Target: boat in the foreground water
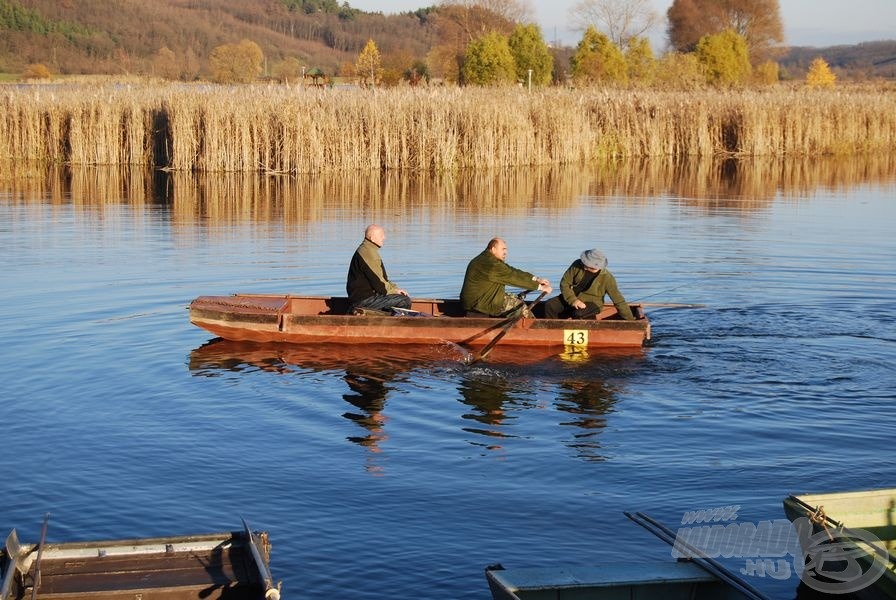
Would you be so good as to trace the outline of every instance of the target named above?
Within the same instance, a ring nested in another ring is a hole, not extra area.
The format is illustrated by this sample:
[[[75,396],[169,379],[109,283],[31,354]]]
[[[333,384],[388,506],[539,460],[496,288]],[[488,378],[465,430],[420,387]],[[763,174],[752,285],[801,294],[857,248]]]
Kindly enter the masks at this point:
[[[635,598],[645,600],[768,600],[762,593],[718,562],[688,544],[677,539],[676,533],[658,521],[641,512],[625,513],[627,517],[671,545],[687,559],[659,562],[629,561],[622,563],[613,562],[590,566],[547,567],[506,569],[500,565],[486,567],[486,577],[494,600],[611,600]]]
[[[866,599],[896,598],[896,488],[875,490],[789,495],[783,502],[785,514],[790,521],[795,523],[802,519],[812,527],[811,535],[799,535],[803,552],[810,557],[811,572],[805,573],[802,578],[803,583],[821,591],[840,594],[849,593],[854,597]]]
[[[37,544],[22,544],[13,528],[0,555],[0,567],[3,579],[0,600],[24,600],[36,597],[45,600],[135,600],[203,600],[226,599],[278,600],[280,596],[279,584],[274,585],[268,564],[270,548],[267,533],[251,531],[244,521],[243,531],[171,537],[56,543],[45,543],[46,521],[41,541]]]
[[[743,600],[750,598],[692,562],[671,560],[664,562],[643,562],[607,563],[595,566],[584,566],[524,568],[505,569],[499,566],[486,568],[486,576],[493,600],[611,600],[635,598],[646,600]]]
[[[487,346],[500,335],[501,346],[577,347],[587,349],[642,346],[650,337],[650,323],[639,304],[630,305],[638,320],[630,321],[622,320],[610,304],[595,318],[578,320],[466,317],[458,299],[414,299],[410,310],[389,314],[366,311],[361,314],[348,314],[348,299],[338,297],[250,294],[238,294],[230,296],[201,296],[192,301],[189,308],[192,323],[224,339],[238,341],[303,343],[381,344],[433,344],[448,342],[471,348]]]

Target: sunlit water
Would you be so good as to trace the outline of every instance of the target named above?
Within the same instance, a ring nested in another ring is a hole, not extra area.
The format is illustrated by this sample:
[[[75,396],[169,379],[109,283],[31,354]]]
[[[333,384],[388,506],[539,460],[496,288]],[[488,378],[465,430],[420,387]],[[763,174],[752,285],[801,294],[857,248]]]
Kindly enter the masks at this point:
[[[759,203],[721,196],[706,202],[668,196],[590,195],[527,197],[506,208],[500,199],[483,199],[484,208],[424,196],[409,205],[327,199],[311,214],[292,219],[255,218],[252,213],[185,219],[182,205],[109,199],[71,201],[0,193],[0,249],[4,266],[0,294],[0,361],[3,371],[3,504],[0,531],[16,527],[24,540],[37,540],[44,512],[51,512],[49,540],[158,536],[237,529],[242,515],[256,528],[271,532],[273,572],[290,598],[489,598],[482,568],[498,561],[509,567],[670,560],[670,547],[627,519],[622,511],[643,511],[676,529],[686,511],[737,505],[739,522],[783,519],[782,500],[788,493],[896,486],[893,450],[896,338],[896,184],[891,181],[767,198]],[[220,343],[188,323],[186,306],[196,295],[254,291],[341,295],[347,263],[367,222],[383,223],[388,235],[382,252],[390,275],[417,297],[457,296],[466,262],[495,234],[508,240],[510,263],[556,281],[581,250],[600,246],[628,299],[705,305],[701,308],[650,309],[654,339],[642,353],[594,354],[583,361],[557,357],[531,362],[464,364],[456,349],[273,347]],[[750,582],[776,599],[796,596],[797,578],[747,577]],[[737,572],[745,560],[725,562]]]

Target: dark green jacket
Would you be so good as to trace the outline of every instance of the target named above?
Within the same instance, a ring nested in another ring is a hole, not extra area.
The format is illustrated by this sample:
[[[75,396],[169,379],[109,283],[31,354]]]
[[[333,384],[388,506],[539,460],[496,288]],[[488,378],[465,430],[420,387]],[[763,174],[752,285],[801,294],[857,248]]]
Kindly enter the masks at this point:
[[[489,250],[485,250],[469,262],[460,295],[461,304],[466,311],[474,311],[493,316],[499,316],[504,310],[505,285],[531,290],[536,289],[538,285],[532,274],[510,266],[492,254]]]
[[[601,270],[590,286],[577,295],[574,292],[574,288],[583,280],[586,275],[590,275],[585,269],[580,259],[576,259],[561,277],[560,291],[565,303],[570,306],[577,298],[583,302],[602,306],[604,302],[604,297],[608,295],[622,317],[627,320],[635,320],[631,310],[619,290],[614,276],[606,269]]]

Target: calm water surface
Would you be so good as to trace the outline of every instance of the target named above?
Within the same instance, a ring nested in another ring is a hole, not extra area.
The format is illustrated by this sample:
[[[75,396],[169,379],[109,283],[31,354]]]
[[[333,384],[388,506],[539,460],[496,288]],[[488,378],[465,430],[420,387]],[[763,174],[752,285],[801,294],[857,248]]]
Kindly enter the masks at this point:
[[[788,493],[896,486],[893,450],[896,340],[896,181],[892,179],[745,199],[737,194],[691,199],[668,193],[594,193],[572,186],[501,188],[479,199],[445,199],[437,185],[397,201],[322,193],[314,203],[303,197],[233,209],[207,198],[196,205],[176,189],[160,200],[46,188],[0,191],[0,250],[4,262],[0,296],[0,364],[3,370],[4,500],[0,528],[36,542],[44,512],[51,512],[49,540],[156,536],[237,529],[241,516],[272,535],[272,570],[290,598],[486,599],[485,565],[542,566],[670,558],[670,547],[625,518],[622,511],[643,511],[676,529],[685,511],[739,505],[738,521],[783,519],[782,500]],[[450,348],[269,347],[217,342],[188,322],[186,307],[194,296],[242,291],[343,294],[345,268],[367,222],[381,222],[388,232],[383,254],[390,275],[416,296],[457,296],[466,262],[495,234],[508,240],[509,263],[557,281],[565,268],[584,248],[601,247],[628,299],[706,305],[701,308],[651,310],[654,340],[642,353],[593,354],[585,360],[520,356],[521,364],[463,364]],[[776,599],[796,597],[796,575],[783,581],[753,576],[749,581]]]

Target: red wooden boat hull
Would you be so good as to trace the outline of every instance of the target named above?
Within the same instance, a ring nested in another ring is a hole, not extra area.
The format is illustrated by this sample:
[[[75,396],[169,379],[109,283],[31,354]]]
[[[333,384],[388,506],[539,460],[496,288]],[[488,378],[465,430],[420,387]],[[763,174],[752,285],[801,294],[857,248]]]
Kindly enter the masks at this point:
[[[508,319],[463,317],[458,300],[413,299],[412,309],[428,316],[348,315],[346,298],[331,297],[280,295],[240,294],[231,296],[200,296],[190,304],[190,319],[193,324],[227,340],[260,342],[370,344],[433,344],[449,342],[472,348],[485,346],[509,324]],[[640,319],[628,321],[613,317],[615,310],[609,307],[598,318],[581,320],[519,319],[499,342],[503,346],[575,346],[586,348],[641,347],[650,337],[650,324],[639,305],[631,305]]]

